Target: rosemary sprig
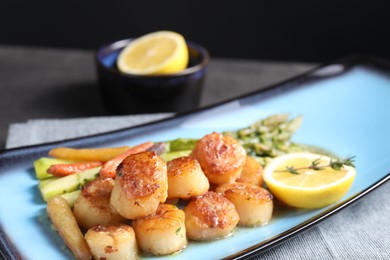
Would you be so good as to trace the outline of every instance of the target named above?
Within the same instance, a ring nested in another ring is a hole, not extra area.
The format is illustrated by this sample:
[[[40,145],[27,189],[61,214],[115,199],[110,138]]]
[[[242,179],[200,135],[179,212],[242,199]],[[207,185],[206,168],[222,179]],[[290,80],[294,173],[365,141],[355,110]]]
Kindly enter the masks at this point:
[[[281,170],[278,172],[288,172],[294,174],[300,174],[298,170],[323,170],[327,167],[329,167],[335,170],[341,170],[344,166],[348,166],[355,167],[354,163],[355,157],[356,156],[349,156],[343,159],[336,159],[332,158],[329,163],[330,164],[320,165],[321,158],[316,159],[312,161],[310,165],[305,167],[300,167],[296,168],[293,166],[287,166],[285,170]]]

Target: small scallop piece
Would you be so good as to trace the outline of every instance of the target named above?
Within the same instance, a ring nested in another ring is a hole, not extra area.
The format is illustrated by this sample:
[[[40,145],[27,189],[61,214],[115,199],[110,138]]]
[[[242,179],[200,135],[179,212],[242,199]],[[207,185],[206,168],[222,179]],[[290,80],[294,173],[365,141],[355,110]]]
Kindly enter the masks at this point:
[[[75,201],[73,211],[73,213],[79,226],[88,229],[96,225],[105,225],[119,223],[126,221],[110,204],[110,200],[111,194],[114,184],[114,179],[97,179],[87,183],[83,188],[79,196]]]
[[[172,160],[167,163],[168,173],[168,198],[172,199],[176,198],[187,199],[205,194],[210,188],[209,182],[207,178],[203,172],[197,160],[193,158],[189,157],[181,157]]]
[[[250,156],[246,156],[246,160],[242,170],[241,175],[236,181],[236,182],[240,182],[249,183],[258,186],[262,186],[263,184],[263,177],[262,179],[263,168],[261,164],[254,158]]]
[[[155,214],[133,220],[132,225],[136,234],[137,241],[139,246],[142,251],[156,255],[165,255],[174,253],[184,249],[187,245],[186,229],[184,219],[185,221],[185,216],[184,212],[173,205],[167,204],[160,204]]]
[[[198,141],[191,155],[194,158],[199,162],[204,173],[212,184],[220,184],[234,182],[240,175],[245,162],[246,152],[240,143],[230,136],[224,136],[218,133],[214,132],[204,136]]]
[[[225,237],[230,235],[237,224],[239,220],[239,216],[232,202],[225,198],[222,194],[210,191],[203,195],[192,199],[184,209],[185,215],[185,221],[187,232],[187,238],[194,240],[203,241],[212,240]]]
[[[132,227],[123,223],[118,225],[100,226],[96,226],[89,229],[85,235],[85,238],[89,246],[94,259],[99,260],[103,259],[110,260],[123,260],[138,259],[138,248],[135,233]]]
[[[273,209],[273,196],[269,191],[265,189],[252,184],[246,183],[241,183],[237,182],[222,185],[217,188],[216,191],[221,193],[234,204],[237,211],[240,217],[238,225],[248,227],[265,225],[271,220]]]
[[[130,155],[124,159],[118,167],[113,190],[111,195],[110,204],[116,209],[119,214],[128,219],[134,219],[155,213],[159,204],[165,202],[166,198],[167,200],[168,192],[167,167],[165,161],[160,158],[155,152],[143,152]]]

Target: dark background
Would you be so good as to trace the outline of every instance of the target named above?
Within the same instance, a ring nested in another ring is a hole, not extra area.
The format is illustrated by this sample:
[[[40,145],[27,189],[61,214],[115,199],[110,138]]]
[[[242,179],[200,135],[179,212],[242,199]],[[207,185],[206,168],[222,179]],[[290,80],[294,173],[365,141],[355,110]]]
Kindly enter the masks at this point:
[[[195,41],[207,47],[213,57],[294,61],[321,62],[356,53],[368,53],[390,59],[390,42],[389,31],[390,19],[389,10],[385,1],[266,1],[185,1],[181,0],[169,1],[118,1],[48,1],[3,1],[0,10],[0,44],[59,47],[95,50],[99,46],[108,42],[124,38],[136,36],[161,29],[178,31],[189,40]]]

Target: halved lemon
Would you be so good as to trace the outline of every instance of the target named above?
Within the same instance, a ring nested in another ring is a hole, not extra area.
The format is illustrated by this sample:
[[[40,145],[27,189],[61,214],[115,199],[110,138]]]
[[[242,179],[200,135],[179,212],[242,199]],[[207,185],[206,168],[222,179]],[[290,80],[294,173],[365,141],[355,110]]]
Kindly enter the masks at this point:
[[[331,204],[342,198],[347,192],[353,183],[356,173],[356,171],[354,167],[344,165],[340,170],[335,170],[330,167],[324,167],[324,169],[318,170],[309,169],[313,162],[318,163],[318,166],[326,166],[331,162],[331,158],[327,156],[313,153],[291,153],[276,157],[265,166],[263,173],[264,180],[272,194],[278,199],[284,203],[291,206],[301,208],[320,208]],[[292,169],[296,169],[296,173],[291,173]]]
[[[117,67],[121,72],[139,75],[157,75],[174,73],[182,70],[186,68],[188,63],[189,57],[188,49],[184,37],[176,32],[168,31],[159,31],[157,32],[150,33],[136,39],[123,49],[119,55],[117,61]]]

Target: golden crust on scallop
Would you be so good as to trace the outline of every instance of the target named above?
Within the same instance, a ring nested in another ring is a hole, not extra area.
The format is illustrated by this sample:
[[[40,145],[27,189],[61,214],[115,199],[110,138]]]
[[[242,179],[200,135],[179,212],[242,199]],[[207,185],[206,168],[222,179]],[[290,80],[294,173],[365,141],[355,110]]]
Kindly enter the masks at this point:
[[[197,160],[193,158],[189,157],[181,157],[172,160],[167,163],[168,173],[168,198],[171,199],[177,198],[186,199],[204,194],[208,191],[210,186],[207,178],[203,172]]]
[[[128,219],[133,219],[146,216],[155,212],[159,204],[166,201],[168,192],[167,167],[165,162],[154,152],[140,152],[142,153],[133,154],[124,159],[117,169],[117,174],[110,200],[111,205],[117,210],[119,214]]]
[[[195,170],[199,169],[200,165],[199,164],[194,158],[188,157],[179,157],[167,162],[168,171],[168,175],[175,176],[179,176],[183,174],[183,172],[186,172]]]
[[[252,198],[257,199],[264,202],[268,202],[273,200],[273,198],[272,194],[265,189],[262,188],[252,184],[246,183],[234,182],[236,183],[230,183],[219,186],[216,190],[216,192],[219,192],[227,196],[230,194],[239,194],[248,198]]]
[[[124,224],[115,225],[103,226],[99,225],[91,228],[86,232],[85,238],[90,248],[93,255],[94,259],[104,259],[108,260],[121,259],[127,260],[134,259],[138,259],[138,248],[135,236],[135,232],[131,226]]]
[[[262,179],[263,168],[261,164],[254,158],[250,156],[247,156],[242,170],[241,175],[236,181],[239,182],[243,182],[253,184],[258,186],[262,186],[263,184],[263,177]]]
[[[185,215],[183,211],[172,205],[168,204],[160,204],[155,214],[152,214],[132,221],[132,225],[135,231],[138,243],[141,249],[145,252],[157,255],[165,255],[174,253],[185,248],[187,244],[185,221]]]
[[[246,183],[241,183],[238,182],[234,183],[230,183],[219,186],[215,191],[221,193],[234,204],[237,211],[240,217],[238,225],[243,226],[257,226],[267,224],[270,220],[272,216],[273,208],[273,197],[271,193],[267,190],[258,186],[252,184]]]
[[[153,194],[160,186],[158,181],[161,175],[166,175],[166,164],[156,153],[152,152],[143,152],[137,154],[131,155],[126,158],[121,162],[117,168],[117,175],[119,178],[119,183],[126,195],[133,198],[144,197]]]
[[[82,189],[81,193],[74,203],[73,213],[79,225],[84,228],[89,228],[96,225],[104,225],[118,223],[126,220],[121,216],[111,207],[110,202],[111,192],[115,182],[111,179],[98,179],[93,181],[88,182]]]
[[[101,207],[107,205],[107,202],[109,202],[110,196],[114,183],[113,179],[95,179],[97,180],[90,181],[84,186],[83,187],[81,191],[82,196],[89,200],[92,203],[97,207]]]
[[[231,202],[219,193],[213,192],[210,191],[203,195],[193,199],[185,208],[187,234],[188,238],[195,240],[209,240],[224,237],[230,234],[239,221],[239,216],[232,202]]]
[[[184,212],[178,208],[174,205],[168,204],[160,204],[155,213],[136,220],[134,220],[134,223],[138,221],[139,222],[143,220],[153,219],[166,218],[175,218],[181,221],[184,221],[185,215],[184,217]]]
[[[233,138],[229,136],[224,136],[218,133],[214,132],[213,133],[206,135],[198,141],[191,155],[193,157],[200,163],[202,169],[211,183],[218,184],[233,182],[240,176],[246,158],[246,154],[245,150],[240,143],[239,143]]]

